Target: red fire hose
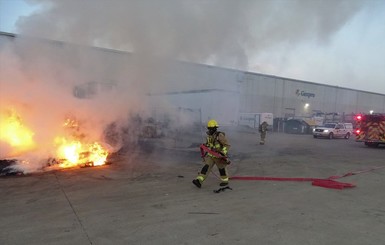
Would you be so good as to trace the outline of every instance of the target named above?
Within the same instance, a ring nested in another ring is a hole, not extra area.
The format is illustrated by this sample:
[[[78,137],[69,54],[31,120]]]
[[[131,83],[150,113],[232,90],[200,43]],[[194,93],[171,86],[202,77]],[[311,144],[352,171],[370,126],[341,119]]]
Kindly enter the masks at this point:
[[[207,153],[208,153],[218,158],[220,158],[226,160],[227,160],[227,157],[211,149],[205,145],[203,144],[200,145],[201,157],[203,158],[206,154]]]
[[[355,187],[355,185],[348,183],[340,182],[330,179],[309,178],[298,178],[292,177],[294,178],[282,177],[267,177],[247,176],[234,176],[229,179],[236,180],[260,180],[281,181],[298,181],[302,182],[307,181],[311,181],[313,186],[318,186],[327,188],[338,189],[350,188]]]
[[[384,168],[385,166],[380,166],[382,167],[375,167],[364,170],[355,171],[353,172],[349,172],[343,175],[339,176],[331,176],[325,179],[315,178],[295,178],[273,177],[267,177],[245,176],[234,176],[229,179],[236,180],[261,180],[282,181],[311,181],[313,186],[317,186],[326,188],[337,189],[338,189],[352,188],[356,186],[354,184],[335,181],[335,179],[337,179],[362,173],[368,172],[374,170]]]

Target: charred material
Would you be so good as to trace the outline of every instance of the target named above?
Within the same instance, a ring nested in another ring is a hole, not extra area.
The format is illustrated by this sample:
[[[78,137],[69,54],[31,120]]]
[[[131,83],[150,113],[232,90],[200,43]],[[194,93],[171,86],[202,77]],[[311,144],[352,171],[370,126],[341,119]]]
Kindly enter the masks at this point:
[[[12,159],[10,160],[0,160],[0,176],[9,176],[20,175],[24,175],[24,173],[23,172],[18,170],[12,167],[17,163],[17,160]]]

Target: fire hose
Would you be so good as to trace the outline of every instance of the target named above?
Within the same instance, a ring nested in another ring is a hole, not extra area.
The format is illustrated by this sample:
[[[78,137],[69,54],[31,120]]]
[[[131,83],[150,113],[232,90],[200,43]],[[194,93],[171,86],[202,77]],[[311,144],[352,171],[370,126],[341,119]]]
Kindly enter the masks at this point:
[[[229,179],[236,180],[260,180],[281,181],[298,181],[303,182],[307,181],[312,182],[312,185],[326,188],[337,189],[353,188],[355,185],[350,183],[340,182],[327,178],[328,179],[314,178],[306,178],[286,177],[268,177],[248,176],[234,176]]]
[[[203,144],[200,145],[201,156],[203,159],[206,155],[206,153],[208,153],[220,159],[222,159],[228,163],[229,165],[230,163],[230,161],[228,157],[214,150]]]
[[[233,176],[229,178],[232,180],[251,180],[274,181],[290,181],[307,182],[311,182],[313,186],[317,186],[326,188],[335,189],[341,189],[357,187],[354,184],[336,181],[336,180],[341,178],[350,176],[375,170],[380,169],[385,167],[384,165],[380,167],[374,167],[363,170],[354,171],[338,176],[331,176],[327,178],[312,178],[290,177],[272,177],[266,176],[268,177],[252,176]],[[208,153],[216,157],[229,161],[227,157],[222,155],[219,153],[202,144],[200,147],[201,152],[201,156],[204,157]]]
[[[364,170],[349,172],[345,174],[338,176],[331,176],[325,179],[317,178],[297,178],[275,177],[269,177],[247,176],[234,176],[229,179],[236,180],[259,180],[282,181],[303,181],[301,182],[307,181],[312,182],[312,185],[326,188],[335,189],[341,189],[357,187],[354,184],[342,182],[335,181],[335,179],[339,179],[341,178],[350,176],[375,170],[382,168],[384,168],[385,166],[380,166],[382,167],[375,167]]]

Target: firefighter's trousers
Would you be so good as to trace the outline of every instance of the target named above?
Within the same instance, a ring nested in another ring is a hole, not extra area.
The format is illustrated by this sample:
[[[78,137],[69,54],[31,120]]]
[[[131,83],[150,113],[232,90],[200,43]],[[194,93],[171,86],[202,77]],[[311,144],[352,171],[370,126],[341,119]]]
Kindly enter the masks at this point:
[[[265,143],[266,133],[267,132],[260,132],[260,144],[264,144]]]
[[[204,165],[199,174],[197,178],[201,183],[206,179],[210,172],[213,166],[216,165],[219,171],[220,175],[221,183],[227,183],[229,182],[229,178],[227,172],[227,166],[228,164],[223,159],[215,158],[217,157],[206,156],[204,159]]]

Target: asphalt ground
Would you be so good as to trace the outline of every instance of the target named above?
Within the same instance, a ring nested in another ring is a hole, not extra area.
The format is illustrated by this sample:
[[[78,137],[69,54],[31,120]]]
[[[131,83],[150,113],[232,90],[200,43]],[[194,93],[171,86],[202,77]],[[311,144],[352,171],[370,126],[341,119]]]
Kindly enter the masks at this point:
[[[0,244],[101,244],[273,244],[297,245],[301,244],[318,245],[330,244],[347,245],[385,245],[385,168],[370,171],[342,178],[337,181],[355,184],[354,188],[338,190],[312,186],[310,182],[282,181],[255,181],[233,180],[229,183],[232,189],[217,194],[212,191],[219,188],[218,172],[215,168],[200,190],[190,183],[202,166],[198,146],[202,138],[199,134],[186,134],[174,139],[149,139],[138,148],[125,150],[111,156],[109,165],[90,168],[77,168],[18,176],[1,177],[0,228]],[[295,135],[279,133],[268,133],[266,145],[258,145],[258,134],[249,130],[229,129],[226,134],[231,144],[232,163],[228,169],[231,176],[261,176],[323,178],[376,167],[385,167],[385,148],[369,148],[351,139],[315,139],[310,135]]]

